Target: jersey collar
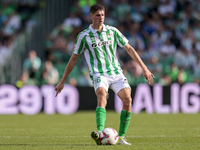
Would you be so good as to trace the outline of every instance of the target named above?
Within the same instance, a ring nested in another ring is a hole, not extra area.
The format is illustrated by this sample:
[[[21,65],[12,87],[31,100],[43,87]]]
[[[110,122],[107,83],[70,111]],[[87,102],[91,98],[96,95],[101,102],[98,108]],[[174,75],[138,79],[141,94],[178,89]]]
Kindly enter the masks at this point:
[[[90,24],[89,29],[93,32],[91,33],[96,33],[98,31],[96,30],[92,27],[92,24]],[[106,32],[107,31],[105,25],[103,23],[103,30],[101,30]]]

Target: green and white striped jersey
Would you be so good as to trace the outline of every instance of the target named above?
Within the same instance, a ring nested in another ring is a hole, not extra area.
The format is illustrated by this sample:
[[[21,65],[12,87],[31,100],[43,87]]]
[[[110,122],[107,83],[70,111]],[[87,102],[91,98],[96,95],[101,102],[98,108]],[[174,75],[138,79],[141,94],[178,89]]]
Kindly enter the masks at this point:
[[[89,27],[80,33],[77,37],[75,47],[73,51],[74,54],[80,55],[83,51],[90,71],[90,75],[93,76],[94,74],[105,75],[109,75],[120,74],[118,73],[123,71],[122,70],[119,63],[116,55],[117,45],[121,47],[125,46],[128,42],[128,41],[122,33],[116,28],[111,26],[105,25],[103,25],[103,29],[101,33],[92,28],[91,24]]]

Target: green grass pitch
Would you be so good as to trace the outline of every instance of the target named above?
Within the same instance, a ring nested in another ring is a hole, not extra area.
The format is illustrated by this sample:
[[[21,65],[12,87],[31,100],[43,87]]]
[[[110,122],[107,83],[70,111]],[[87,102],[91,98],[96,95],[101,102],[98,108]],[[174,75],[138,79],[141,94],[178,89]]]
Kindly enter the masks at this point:
[[[52,115],[38,114],[33,116],[21,115],[0,115],[0,150],[4,149],[7,150],[49,150],[53,149],[58,150],[125,150],[200,150],[200,114],[148,114],[144,113],[136,114],[132,114],[131,122],[126,137],[128,142],[132,144],[131,146],[117,145],[108,146],[96,145],[90,136],[91,130],[96,130],[95,111],[79,111],[72,115],[62,115],[58,114]],[[113,111],[107,111],[107,118],[105,127],[112,127],[118,131],[119,121],[119,114]]]

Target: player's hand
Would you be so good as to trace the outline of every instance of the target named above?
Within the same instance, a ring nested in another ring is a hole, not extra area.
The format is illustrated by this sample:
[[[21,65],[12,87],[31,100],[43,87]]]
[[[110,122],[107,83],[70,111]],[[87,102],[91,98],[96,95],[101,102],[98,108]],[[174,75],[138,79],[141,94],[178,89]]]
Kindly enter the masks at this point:
[[[153,78],[155,78],[153,74],[147,69],[144,71],[143,72],[143,76],[144,76],[147,81],[148,79],[148,84],[151,85],[153,84]]]
[[[57,97],[57,95],[61,92],[64,87],[64,83],[60,82],[56,87],[55,89],[56,93],[55,97]]]

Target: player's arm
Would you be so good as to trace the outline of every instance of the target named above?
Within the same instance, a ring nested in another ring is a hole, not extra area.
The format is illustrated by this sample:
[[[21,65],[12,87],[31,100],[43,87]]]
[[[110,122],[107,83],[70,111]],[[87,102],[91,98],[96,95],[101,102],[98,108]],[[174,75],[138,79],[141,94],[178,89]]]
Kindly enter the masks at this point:
[[[59,92],[60,93],[64,87],[64,85],[65,81],[70,73],[73,69],[77,62],[77,60],[79,56],[79,55],[73,53],[66,67],[63,75],[59,83],[56,87],[55,89],[56,93],[56,97],[55,95],[56,98]]]
[[[152,84],[153,82],[153,78],[155,78],[153,74],[151,73],[143,62],[138,54],[132,46],[128,43],[123,47],[132,58],[140,65],[143,70],[143,73],[144,77],[148,80],[148,84]]]

